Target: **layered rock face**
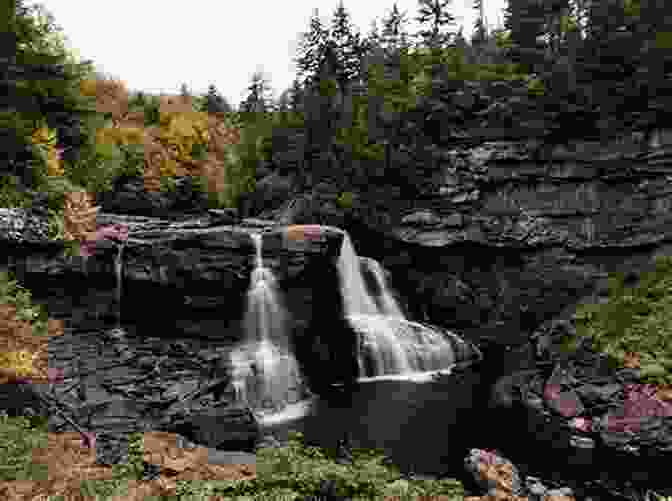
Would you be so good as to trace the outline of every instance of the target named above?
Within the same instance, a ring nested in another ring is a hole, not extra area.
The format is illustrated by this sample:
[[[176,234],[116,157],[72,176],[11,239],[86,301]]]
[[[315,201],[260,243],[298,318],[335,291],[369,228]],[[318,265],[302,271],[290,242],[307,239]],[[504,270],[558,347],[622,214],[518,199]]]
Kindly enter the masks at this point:
[[[472,340],[490,340],[502,345],[521,345],[541,323],[573,310],[578,302],[598,300],[605,289],[607,274],[616,271],[631,273],[635,277],[649,265],[653,256],[670,252],[667,242],[672,238],[672,137],[659,133],[657,146],[643,154],[636,139],[622,138],[615,143],[577,142],[555,149],[547,161],[535,160],[532,148],[523,142],[490,141],[475,147],[436,150],[435,158],[441,175],[434,177],[422,198],[405,199],[399,186],[353,187],[353,209],[338,209],[336,194],[318,186],[312,193],[299,197],[274,217],[286,224],[317,222],[341,225],[350,232],[360,254],[378,259],[392,274],[392,285],[404,295],[412,317],[451,329]]]
[[[31,290],[35,302],[46,305],[50,317],[63,320],[66,327],[97,328],[102,320],[114,320],[121,311],[121,322],[135,325],[139,334],[163,337],[197,337],[238,342],[244,335],[242,322],[246,308],[246,298],[255,252],[250,233],[263,232],[264,264],[275,273],[290,320],[288,336],[299,349],[299,360],[316,369],[314,373],[338,380],[356,377],[347,364],[339,364],[346,349],[351,360],[356,360],[354,336],[341,335],[331,329],[329,335],[341,340],[321,359],[312,355],[313,346],[327,343],[325,325],[347,329],[340,307],[339,286],[336,265],[343,234],[325,229],[324,238],[294,242],[287,240],[285,229],[262,221],[248,220],[236,223],[227,211],[211,211],[207,216],[180,222],[152,218],[99,214],[97,225],[122,224],[129,226],[129,238],[121,250],[121,305],[117,304],[115,264],[120,249],[114,242],[103,240],[97,243],[94,255],[88,258],[62,256],[62,245],[38,239],[28,241],[7,236],[2,242],[4,250],[0,259],[0,269],[9,269],[15,273],[20,283]]]

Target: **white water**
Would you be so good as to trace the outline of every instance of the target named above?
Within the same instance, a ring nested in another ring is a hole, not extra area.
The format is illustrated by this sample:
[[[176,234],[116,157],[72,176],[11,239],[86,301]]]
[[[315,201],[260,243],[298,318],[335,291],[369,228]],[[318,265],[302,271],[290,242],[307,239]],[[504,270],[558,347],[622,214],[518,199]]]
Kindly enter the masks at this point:
[[[252,238],[255,246],[255,266],[252,272],[250,286],[247,296],[247,306],[244,320],[245,332],[245,341],[231,352],[232,376],[232,384],[236,400],[248,404],[258,416],[269,413],[285,412],[288,404],[294,404],[303,398],[303,387],[297,362],[290,352],[287,339],[285,311],[280,301],[276,278],[271,270],[264,266],[262,254],[262,239],[260,234],[253,234]]]
[[[116,281],[115,299],[116,301],[116,313],[115,326],[112,330],[108,332],[108,335],[116,339],[122,339],[125,337],[126,333],[121,324],[121,304],[122,296],[123,262],[123,251],[126,243],[123,240],[118,246],[117,254],[114,261],[114,265]]]
[[[341,284],[341,290],[344,306],[344,311],[346,315],[359,314],[375,315],[380,313],[379,307],[369,293],[361,272],[359,259],[352,244],[351,240],[347,232],[344,232],[341,250],[337,265]]]
[[[384,271],[379,262],[373,259],[368,258],[363,261],[368,270],[371,272],[375,279],[379,289],[381,291],[379,299],[379,311],[383,314],[403,318],[405,318],[405,316],[391,292],[386,283]]]
[[[338,264],[345,316],[360,336],[359,363],[360,380],[390,376],[409,376],[430,371],[448,370],[455,363],[455,355],[451,344],[442,334],[433,330],[427,326],[407,320],[386,283],[383,270],[377,261],[368,258],[364,262],[376,280],[380,293],[377,301],[369,292],[363,277],[359,259],[348,234],[344,232],[342,246]]]

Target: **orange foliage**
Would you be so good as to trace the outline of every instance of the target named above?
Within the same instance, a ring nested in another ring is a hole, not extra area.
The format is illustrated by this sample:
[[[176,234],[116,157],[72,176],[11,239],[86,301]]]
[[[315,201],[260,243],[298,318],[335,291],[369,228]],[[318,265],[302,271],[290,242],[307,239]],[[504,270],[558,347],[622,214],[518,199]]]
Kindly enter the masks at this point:
[[[72,432],[64,433],[48,433],[47,446],[33,450],[32,459],[34,463],[47,465],[48,475],[46,479],[34,480],[8,481],[0,482],[0,497],[9,501],[29,501],[62,495],[68,501],[82,501],[86,500],[80,488],[82,480],[105,479],[113,479],[112,467],[96,464],[95,449],[84,448],[80,434]],[[192,450],[180,448],[177,444],[177,435],[166,432],[148,432],[143,435],[143,460],[163,467],[161,474],[153,480],[141,481],[129,479],[127,483],[127,493],[110,498],[116,501],[126,501],[145,500],[151,497],[175,496],[177,492],[177,482],[185,480],[253,480],[256,476],[256,464],[212,464],[208,462],[208,450],[202,447],[197,447]],[[213,500],[225,499],[217,495]]]
[[[64,211],[64,238],[67,240],[85,240],[95,233],[96,227],[96,215],[100,207],[93,207],[93,199],[92,195],[82,191],[70,192],[65,194]]]
[[[144,122],[144,113],[140,111],[129,111],[129,96],[123,82],[111,79],[86,80],[81,83],[82,93],[96,98],[96,111],[112,113],[113,128],[134,128],[142,130],[142,142],[145,154],[144,170],[143,174],[145,189],[149,191],[160,191],[162,176],[202,176],[206,178],[209,192],[224,191],[226,184],[226,165],[229,160],[228,151],[230,145],[240,142],[240,131],[226,126],[226,114],[213,116],[194,111],[194,99],[188,96],[163,94],[159,96],[159,110],[162,122],[160,126],[145,127]],[[163,138],[164,127],[170,120],[184,115],[189,121],[204,119],[205,129],[198,134],[207,142],[208,156],[202,160],[193,160],[176,146]],[[102,129],[99,133],[101,140],[113,139],[118,135]]]

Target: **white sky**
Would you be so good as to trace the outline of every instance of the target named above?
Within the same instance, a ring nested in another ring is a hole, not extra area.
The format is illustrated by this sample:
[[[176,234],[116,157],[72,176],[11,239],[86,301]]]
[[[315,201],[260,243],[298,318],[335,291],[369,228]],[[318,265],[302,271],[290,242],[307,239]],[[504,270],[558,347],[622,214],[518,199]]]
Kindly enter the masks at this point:
[[[321,19],[328,27],[339,0],[291,0],[283,2],[253,2],[242,0],[191,0],[187,2],[148,0],[81,1],[67,0],[25,1],[26,6],[41,2],[54,17],[55,23],[61,27],[76,55],[93,60],[97,70],[123,80],[130,90],[142,90],[154,93],[177,93],[183,81],[193,93],[202,94],[212,82],[222,94],[235,108],[244,97],[254,71],[260,68],[269,80],[275,97],[290,86],[295,74],[294,62],[301,33],[307,31],[313,8],[318,8]],[[353,23],[364,36],[368,33],[373,19],[381,20],[392,8],[394,0],[344,0],[344,5],[350,14]],[[457,21],[457,26],[464,25],[464,36],[470,37],[476,14],[472,0],[453,0],[450,11]],[[487,25],[494,27],[502,22],[505,0],[485,0]],[[417,0],[397,0],[398,7],[411,20],[406,30],[413,35],[417,30]]]

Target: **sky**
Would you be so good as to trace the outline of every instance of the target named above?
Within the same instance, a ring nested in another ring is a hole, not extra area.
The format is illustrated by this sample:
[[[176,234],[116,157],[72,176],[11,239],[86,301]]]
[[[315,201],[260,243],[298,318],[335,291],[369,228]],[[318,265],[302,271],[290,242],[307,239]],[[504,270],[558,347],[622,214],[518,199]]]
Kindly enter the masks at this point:
[[[183,82],[193,94],[204,94],[211,82],[235,108],[247,94],[246,89],[254,72],[260,69],[270,82],[273,97],[277,98],[282,91],[289,87],[296,74],[294,63],[302,33],[308,31],[313,8],[317,8],[322,22],[329,26],[339,0],[290,0],[286,2],[271,2],[196,0],[185,2],[169,2],[154,0],[76,1],[69,0],[25,1],[26,6],[41,3],[54,17],[55,24],[61,27],[66,38],[66,44],[76,57],[93,60],[96,70],[124,81],[129,90],[153,93],[178,93]],[[344,5],[357,29],[364,35],[368,34],[373,18],[379,21],[391,11],[394,0],[344,0]],[[471,34],[476,14],[472,0],[452,0],[450,10],[467,39]],[[503,9],[507,0],[484,0],[488,26],[494,27],[503,23]],[[397,0],[398,9],[407,14],[407,32],[416,33],[418,25],[412,18],[417,16],[418,0]]]

